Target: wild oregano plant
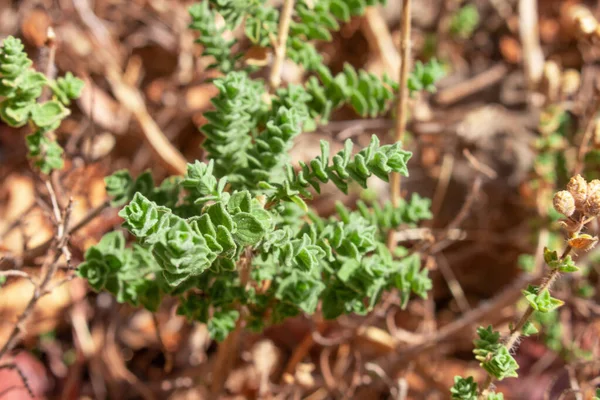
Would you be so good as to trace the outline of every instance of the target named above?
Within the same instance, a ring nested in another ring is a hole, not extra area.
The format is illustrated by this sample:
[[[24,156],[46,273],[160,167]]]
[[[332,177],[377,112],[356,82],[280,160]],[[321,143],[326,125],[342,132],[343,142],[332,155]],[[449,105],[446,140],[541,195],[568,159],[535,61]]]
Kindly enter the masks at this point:
[[[551,289],[561,273],[573,273],[579,270],[569,253],[577,250],[588,251],[597,244],[598,238],[582,232],[588,223],[600,216],[600,180],[596,179],[588,182],[580,175],[571,178],[566,189],[554,194],[553,203],[555,210],[563,216],[561,223],[567,234],[565,248],[560,256],[557,251],[544,248],[543,259],[549,270],[540,286],[530,285],[522,292],[528,306],[516,324],[510,326],[509,334],[501,339],[500,333],[494,330],[492,326],[477,328],[477,334],[479,338],[474,341],[474,355],[488,375],[480,387],[472,378],[455,377],[455,383],[451,390],[452,399],[463,400],[503,399],[503,394],[494,392],[491,388],[494,381],[518,376],[519,365],[512,355],[521,336],[525,337],[538,333],[538,330],[531,321],[534,314],[551,314],[564,303],[551,295]]]
[[[56,79],[51,79],[31,68],[33,63],[28,57],[24,50],[24,46],[19,39],[10,36],[3,41],[0,53],[0,118],[11,127],[19,127],[29,124],[33,131],[26,139],[29,152],[29,157],[40,170],[46,174],[63,167],[63,150],[53,137],[53,132],[70,113],[68,107],[72,100],[79,98],[84,83],[69,72],[63,77]],[[53,95],[50,100],[40,101],[45,87],[51,89]]]
[[[348,313],[367,314],[377,303],[384,292],[398,289],[404,307],[412,293],[425,298],[432,285],[418,255],[400,247],[392,254],[385,244],[388,231],[403,226],[412,226],[431,217],[428,200],[415,195],[397,206],[360,203],[355,212],[337,203],[335,217],[322,218],[305,202],[330,182],[345,194],[353,184],[366,188],[371,176],[387,181],[392,172],[408,175],[407,163],[412,154],[397,143],[383,146],[375,135],[368,146],[355,153],[349,139],[341,150],[332,155],[328,141],[321,141],[321,154],[310,162],[291,165],[289,152],[296,136],[327,122],[334,110],[347,105],[361,115],[374,117],[387,112],[398,84],[346,65],[341,73],[333,74],[323,63],[313,41],[331,40],[331,33],[352,16],[361,14],[374,0],[295,2],[286,50],[288,59],[301,65],[310,75],[305,84],[275,88],[250,75],[258,68],[244,64],[233,40],[224,40],[222,33],[242,26],[247,40],[255,46],[271,47],[277,32],[280,11],[259,0],[239,1],[214,0],[198,3],[190,8],[191,27],[200,33],[199,40],[205,55],[215,59],[211,66],[225,75],[213,81],[219,92],[212,100],[214,109],[203,114],[208,122],[201,127],[208,162],[189,163],[185,176],[169,178],[156,187],[149,172],[134,178],[124,169],[106,178],[106,187],[114,206],[124,206],[119,214],[137,243],[128,248],[123,232],[111,232],[88,250],[78,272],[96,290],[107,290],[116,296],[117,301],[156,310],[165,295],[179,299],[178,313],[207,324],[210,336],[219,341],[226,338],[241,317],[248,329],[256,330],[302,313],[313,314],[319,310],[329,320]],[[420,66],[412,79],[415,90],[431,90],[443,72],[435,62]],[[214,20],[220,14],[226,25],[218,29]]]

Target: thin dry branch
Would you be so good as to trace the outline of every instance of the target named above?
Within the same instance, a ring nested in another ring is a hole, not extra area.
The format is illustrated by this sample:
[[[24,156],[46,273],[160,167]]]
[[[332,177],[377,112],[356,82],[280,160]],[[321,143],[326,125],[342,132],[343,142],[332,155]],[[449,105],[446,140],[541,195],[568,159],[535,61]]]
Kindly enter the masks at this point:
[[[278,35],[276,46],[274,50],[275,54],[275,59],[271,71],[269,80],[270,84],[270,89],[273,91],[278,88],[281,82],[281,72],[286,53],[286,47],[292,15],[294,7],[294,0],[285,0],[279,22]]]
[[[150,146],[156,157],[168,172],[175,175],[184,175],[187,168],[187,161],[175,146],[169,141],[153,118],[149,114],[144,101],[142,95],[138,89],[128,85],[123,81],[123,77],[118,73],[116,68],[108,68],[107,77],[115,96],[123,106],[129,110],[136,118],[142,130],[145,140]]]
[[[56,227],[56,234],[46,258],[43,269],[44,273],[43,278],[40,284],[35,286],[33,295],[27,304],[23,312],[19,315],[15,324],[5,343],[0,349],[0,360],[17,345],[20,334],[24,328],[24,324],[32,312],[38,300],[44,295],[58,268],[58,261],[63,254],[68,259],[70,255],[66,246],[68,241],[69,235],[68,226],[73,204],[70,198],[68,204],[62,212],[58,207],[58,202],[51,184],[47,181],[47,185],[53,206],[54,215]]]
[[[529,89],[532,90],[536,89],[542,77],[544,65],[544,55],[541,47],[539,33],[537,4],[537,0],[519,0],[519,32],[521,41],[523,48],[523,57],[525,73]]]
[[[410,37],[411,33],[411,0],[403,0],[402,4],[401,21],[401,33],[400,48],[402,56],[401,58],[396,120],[395,137],[396,142],[402,141],[406,128],[408,108],[408,87],[407,83],[408,79],[411,51]],[[391,184],[390,188],[392,201],[394,208],[398,206],[401,196],[401,190],[400,175],[394,172],[391,177]]]
[[[17,364],[13,363],[8,363],[0,365],[0,369],[6,369],[15,371],[19,376],[24,386],[28,393],[31,398],[35,398],[34,393],[25,374]],[[7,392],[0,392],[0,398],[4,398],[3,394]],[[19,387],[15,386],[15,389]]]
[[[594,88],[594,96],[587,113],[587,121],[585,124],[585,128],[583,136],[577,152],[577,159],[573,174],[579,174],[582,172],[585,165],[585,157],[588,152],[590,142],[592,138],[598,122],[596,115],[600,106],[600,91],[597,86]]]
[[[379,7],[367,7],[364,17],[363,24],[363,30],[371,48],[375,50],[384,63],[388,71],[395,76],[399,73],[400,65],[400,56],[394,43],[386,22],[381,13]]]
[[[477,93],[489,87],[498,83],[505,78],[509,71],[508,67],[503,63],[498,63],[483,72],[455,85],[439,91],[435,98],[436,103],[445,106],[453,105],[467,97]]]
[[[77,223],[68,229],[68,235],[72,235],[85,226],[101,214],[104,210],[110,206],[110,201],[107,200],[90,211]],[[23,264],[29,264],[34,262],[36,258],[41,256],[48,251],[54,242],[54,239],[50,239],[45,242],[29,250],[23,255],[22,260]],[[8,259],[0,260],[0,269],[3,269],[9,261]]]

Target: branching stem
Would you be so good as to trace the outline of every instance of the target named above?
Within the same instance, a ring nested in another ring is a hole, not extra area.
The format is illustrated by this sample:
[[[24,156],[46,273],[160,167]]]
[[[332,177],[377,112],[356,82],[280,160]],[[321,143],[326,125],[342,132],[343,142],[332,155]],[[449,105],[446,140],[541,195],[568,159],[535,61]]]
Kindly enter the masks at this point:
[[[510,331],[509,335],[505,340],[505,346],[511,353],[517,343],[523,328],[529,320],[535,311],[530,304],[514,327]],[[546,290],[550,290],[552,286],[560,274],[560,272],[558,268],[550,270],[545,279],[540,286],[537,293],[540,294]],[[485,400],[488,391],[493,381],[492,375],[488,374],[480,389],[478,400]],[[566,258],[572,250],[572,246],[567,246],[560,258],[562,260]]]
[[[7,340],[0,349],[0,359],[13,349],[17,343],[24,324],[33,310],[39,298],[45,294],[48,287],[58,268],[58,261],[62,254],[68,259],[70,255],[66,246],[69,236],[68,226],[70,218],[73,203],[71,198],[63,213],[59,210],[57,199],[50,183],[47,184],[52,202],[57,231],[53,246],[51,247],[53,251],[49,252],[45,264],[43,279],[39,285],[35,285],[33,293],[23,312],[19,316]]]

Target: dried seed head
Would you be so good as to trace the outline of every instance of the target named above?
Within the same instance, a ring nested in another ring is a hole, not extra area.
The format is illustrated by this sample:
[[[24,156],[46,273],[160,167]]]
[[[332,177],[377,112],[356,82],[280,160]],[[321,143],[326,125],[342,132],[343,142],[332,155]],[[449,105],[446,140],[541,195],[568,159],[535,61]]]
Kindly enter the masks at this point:
[[[556,62],[552,61],[547,61],[544,65],[543,73],[542,77],[541,86],[542,93],[546,95],[546,96],[550,102],[554,102],[558,96],[560,87],[561,75],[561,70],[559,66]]]
[[[553,204],[555,209],[560,213],[568,217],[569,217],[574,213],[575,209],[575,201],[573,195],[568,191],[564,190],[556,193],[553,198]]]
[[[596,121],[593,133],[592,141],[594,145],[596,148],[600,147],[600,121]]]
[[[568,69],[563,72],[561,79],[561,91],[563,95],[567,96],[571,96],[575,94],[579,89],[581,85],[581,78],[580,73],[576,70],[572,69]]]
[[[587,183],[584,178],[580,175],[575,175],[577,176],[572,177],[567,185],[567,189],[573,197],[575,201],[575,206],[582,209],[585,204],[587,196],[588,187]]]
[[[588,251],[592,249],[596,245],[598,241],[598,237],[593,236],[586,234],[582,234],[570,239],[568,242],[569,245],[575,249],[579,250]]]
[[[596,216],[600,215],[600,190],[595,190],[594,192],[590,193],[585,204],[584,209],[584,213],[589,216]]]
[[[600,179],[594,179],[588,183],[588,195],[591,195],[593,192],[600,191]]]

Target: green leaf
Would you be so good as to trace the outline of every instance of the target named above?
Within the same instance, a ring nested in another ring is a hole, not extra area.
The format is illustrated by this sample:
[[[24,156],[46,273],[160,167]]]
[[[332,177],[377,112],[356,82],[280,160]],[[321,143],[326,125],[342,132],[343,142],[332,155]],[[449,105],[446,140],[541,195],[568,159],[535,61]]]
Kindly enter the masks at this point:
[[[359,261],[355,260],[348,260],[343,263],[341,268],[337,271],[337,275],[339,279],[343,282],[348,282],[350,278],[361,266]]]
[[[293,195],[289,197],[289,198],[292,202],[298,205],[303,211],[308,212],[308,207],[306,203],[302,198],[297,195]]]
[[[262,239],[266,232],[266,230],[261,221],[251,214],[249,213],[241,212],[234,215],[233,220],[237,228],[234,234],[234,239],[243,246],[256,244]]]
[[[548,290],[544,290],[542,293],[538,294],[538,288],[530,285],[527,289],[523,291],[524,296],[533,309],[544,313],[553,311],[564,304],[564,302],[555,298],[551,296]]]
[[[239,317],[239,312],[236,310],[224,310],[222,311],[215,311],[213,315],[209,320],[207,325],[209,334],[211,338],[219,342],[225,340],[229,333],[235,329],[236,322]]]
[[[477,400],[478,392],[478,385],[474,381],[473,377],[463,378],[459,376],[454,376],[454,384],[450,391],[452,399],[461,400]]]
[[[527,321],[521,330],[521,334],[526,337],[539,333],[538,329],[535,326],[531,321]]]
[[[556,251],[551,250],[546,247],[544,249],[544,261],[549,265],[559,260],[559,257]]]
[[[240,212],[250,212],[251,204],[251,197],[250,192],[246,191],[237,192],[232,195],[229,200],[227,206],[228,211],[233,214]]]
[[[214,204],[207,207],[206,212],[209,215],[212,222],[215,226],[222,226],[229,231],[233,231],[234,227],[234,222],[231,216],[227,211],[224,206],[222,202],[219,202]]]
[[[76,77],[70,72],[67,72],[64,77],[59,77],[55,82],[51,82],[50,85],[56,97],[60,102],[66,106],[70,105],[71,100],[79,98],[84,85],[84,82]]]
[[[111,206],[116,207],[121,206],[130,201],[133,195],[132,192],[134,181],[128,170],[123,169],[116,172],[104,179],[107,193],[112,198],[111,202]]]
[[[535,267],[535,258],[533,255],[529,254],[520,254],[518,260],[518,264],[519,266],[524,272],[531,273],[534,271]]]
[[[26,137],[26,141],[29,152],[28,157],[34,161],[35,166],[39,168],[42,173],[48,174],[53,170],[59,170],[63,168],[64,163],[62,158],[63,150],[56,141],[50,140],[42,130],[39,130]]]
[[[444,67],[435,59],[431,59],[427,64],[423,64],[420,60],[415,63],[414,69],[409,76],[408,81],[408,87],[411,94],[415,92],[425,90],[431,92],[435,92],[436,90],[435,83],[445,75]]]
[[[456,11],[452,17],[450,23],[450,32],[455,36],[461,39],[467,39],[471,37],[477,26],[479,24],[480,18],[479,12],[475,6],[471,4],[467,4]]]
[[[509,352],[505,346],[501,346],[493,355],[489,361],[484,361],[480,364],[488,373],[500,381],[508,377],[517,377],[518,375],[516,371],[519,367],[519,365]]]
[[[63,106],[59,101],[48,101],[42,104],[38,104],[31,109],[31,119],[38,127],[50,130],[57,128],[60,123],[60,121],[70,114],[70,111]]]
[[[570,255],[560,259],[556,251],[551,251],[546,248],[544,250],[544,259],[548,266],[553,269],[557,269],[561,272],[566,273],[575,272],[579,270],[579,269],[575,264]]]

